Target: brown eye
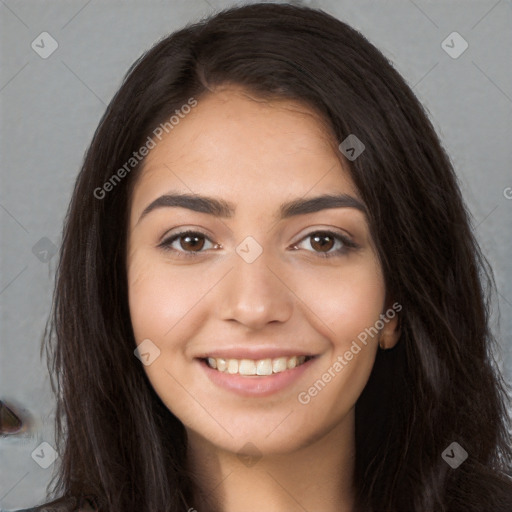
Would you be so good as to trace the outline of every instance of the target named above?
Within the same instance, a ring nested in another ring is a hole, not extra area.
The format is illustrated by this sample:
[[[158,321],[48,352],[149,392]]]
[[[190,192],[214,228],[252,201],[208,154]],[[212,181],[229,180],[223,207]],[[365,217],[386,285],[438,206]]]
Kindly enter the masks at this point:
[[[346,236],[332,231],[317,231],[309,234],[293,247],[298,248],[307,241],[310,248],[306,247],[309,252],[312,252],[320,257],[342,256],[346,254],[350,251],[359,247],[356,243]]]
[[[328,234],[324,234],[318,235],[311,235],[311,247],[316,250],[320,252],[329,252],[334,245],[334,238]]]
[[[180,241],[180,247],[186,251],[199,251],[203,248],[204,244],[204,238],[201,234],[201,236],[186,234],[188,235],[183,235],[179,237]]]
[[[159,245],[163,250],[173,252],[180,256],[190,256],[192,257],[200,254],[206,251],[206,249],[213,248],[219,248],[219,244],[213,244],[207,236],[201,232],[189,231],[186,231],[177,233],[162,241]],[[207,243],[211,245],[205,247]]]

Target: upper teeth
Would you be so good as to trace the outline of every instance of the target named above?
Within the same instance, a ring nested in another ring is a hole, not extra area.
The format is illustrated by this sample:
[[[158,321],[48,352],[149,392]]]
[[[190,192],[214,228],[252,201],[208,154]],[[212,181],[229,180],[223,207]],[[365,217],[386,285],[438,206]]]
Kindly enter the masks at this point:
[[[279,373],[296,367],[305,362],[307,356],[294,356],[290,357],[282,357],[271,359],[270,358],[257,360],[245,359],[240,360],[208,357],[207,362],[210,367],[229,374],[252,375],[270,375],[273,373]]]

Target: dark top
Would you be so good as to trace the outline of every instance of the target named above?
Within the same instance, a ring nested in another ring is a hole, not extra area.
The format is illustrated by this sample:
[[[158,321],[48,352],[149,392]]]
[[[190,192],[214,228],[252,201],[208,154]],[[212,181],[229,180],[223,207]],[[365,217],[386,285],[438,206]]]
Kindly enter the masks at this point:
[[[12,511],[15,512],[72,512],[76,511],[85,512],[94,512],[97,508],[93,500],[86,497],[80,499],[72,498],[62,498],[34,507]]]

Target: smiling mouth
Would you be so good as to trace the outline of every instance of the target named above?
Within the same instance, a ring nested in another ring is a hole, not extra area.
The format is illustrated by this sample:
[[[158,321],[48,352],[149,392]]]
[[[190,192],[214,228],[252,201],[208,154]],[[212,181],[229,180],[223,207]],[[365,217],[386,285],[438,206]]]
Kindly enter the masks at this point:
[[[202,359],[209,367],[223,373],[246,376],[267,376],[283,372],[298,367],[311,359],[315,356],[301,356],[270,358],[256,360],[248,359],[234,359],[216,358],[210,357]]]

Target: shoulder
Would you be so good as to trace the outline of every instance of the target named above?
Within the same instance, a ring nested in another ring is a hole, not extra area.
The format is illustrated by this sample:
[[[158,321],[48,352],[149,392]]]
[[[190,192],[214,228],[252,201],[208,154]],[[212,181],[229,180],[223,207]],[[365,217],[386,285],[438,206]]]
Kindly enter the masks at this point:
[[[40,505],[35,507],[15,510],[11,512],[70,512],[74,509],[60,506],[56,505],[49,504],[47,505]]]
[[[39,506],[38,506],[30,508],[20,509],[12,511],[13,512],[53,512],[58,510],[60,509],[54,509],[50,507],[46,507],[43,505]]]

